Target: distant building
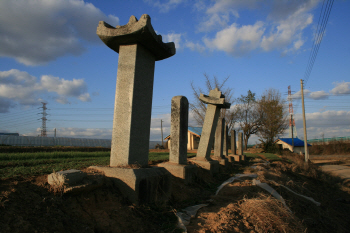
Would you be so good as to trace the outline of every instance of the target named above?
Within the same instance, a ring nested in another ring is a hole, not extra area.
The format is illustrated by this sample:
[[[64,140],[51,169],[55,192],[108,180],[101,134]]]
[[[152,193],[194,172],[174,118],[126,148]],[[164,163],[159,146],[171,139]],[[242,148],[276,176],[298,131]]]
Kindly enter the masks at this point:
[[[19,136],[19,133],[0,133],[0,136],[5,136],[3,135],[7,136],[5,135],[14,136]]]
[[[292,138],[280,138],[275,141],[275,144],[281,144],[283,149],[288,149],[292,152],[302,154],[306,153],[305,152],[304,145],[304,141],[299,139],[300,138],[294,138],[294,149],[292,145],[293,144],[292,139]],[[312,145],[308,144],[307,143],[308,147]],[[308,150],[309,152],[309,149]]]
[[[198,149],[198,147],[202,131],[202,127],[188,127],[188,138],[187,149],[190,150]],[[166,137],[165,140],[167,140],[164,146],[165,146],[165,148],[169,149],[171,144],[171,137],[170,135]]]

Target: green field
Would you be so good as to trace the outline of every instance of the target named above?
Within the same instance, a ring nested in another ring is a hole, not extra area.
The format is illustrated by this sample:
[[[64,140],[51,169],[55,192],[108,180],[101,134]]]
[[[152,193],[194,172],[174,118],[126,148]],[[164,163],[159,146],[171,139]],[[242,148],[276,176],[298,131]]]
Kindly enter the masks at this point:
[[[0,153],[0,178],[3,179],[21,176],[31,176],[45,174],[49,174],[54,171],[58,171],[70,169],[82,169],[87,167],[100,165],[104,166],[109,165],[110,159],[110,152],[48,152],[26,153]],[[149,152],[149,161],[169,160],[169,153],[165,153]],[[189,157],[196,154],[188,154]]]

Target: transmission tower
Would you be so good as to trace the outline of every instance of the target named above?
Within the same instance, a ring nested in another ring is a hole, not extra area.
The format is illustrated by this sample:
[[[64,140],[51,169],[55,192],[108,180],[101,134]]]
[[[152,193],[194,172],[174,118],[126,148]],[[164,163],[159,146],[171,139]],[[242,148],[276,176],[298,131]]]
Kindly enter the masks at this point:
[[[288,94],[289,108],[289,112],[290,116],[289,125],[290,130],[289,135],[290,138],[293,138],[297,136],[297,133],[295,125],[295,121],[293,117],[294,114],[293,107],[291,92],[291,86],[288,86]]]
[[[41,108],[43,109],[41,115],[42,113],[42,118],[39,118],[42,120],[42,124],[41,137],[47,137],[46,124],[47,119],[46,117],[48,114],[46,112],[47,109],[46,106],[47,103],[42,102],[43,106]]]

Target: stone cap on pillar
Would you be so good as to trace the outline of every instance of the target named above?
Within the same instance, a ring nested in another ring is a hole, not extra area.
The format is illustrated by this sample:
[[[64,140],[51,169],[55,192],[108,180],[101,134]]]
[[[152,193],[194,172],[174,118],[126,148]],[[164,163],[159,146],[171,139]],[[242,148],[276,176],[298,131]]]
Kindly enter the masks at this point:
[[[110,25],[103,21],[100,21],[97,30],[97,34],[104,43],[110,48],[118,53],[119,53],[119,46],[122,45],[141,44],[151,52],[155,57],[156,61],[165,59],[172,56],[176,53],[175,45],[173,42],[165,43],[162,42],[162,36],[156,34],[151,24],[151,19],[149,15],[143,14],[139,21],[135,16],[131,16],[127,25],[114,27]]]
[[[215,105],[221,108],[230,108],[231,104],[227,102],[225,102],[225,96],[217,89],[219,88],[215,88],[215,89],[210,91],[209,96],[202,94],[201,93],[199,99],[204,103],[208,104]]]

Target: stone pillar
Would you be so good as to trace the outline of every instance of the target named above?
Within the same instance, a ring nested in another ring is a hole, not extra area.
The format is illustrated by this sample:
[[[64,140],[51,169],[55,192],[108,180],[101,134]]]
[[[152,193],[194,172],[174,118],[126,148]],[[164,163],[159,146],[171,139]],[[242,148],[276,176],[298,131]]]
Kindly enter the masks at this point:
[[[188,108],[189,106],[187,98],[183,96],[176,96],[172,98],[171,105],[171,133],[170,131],[171,139],[171,145],[169,158],[169,162],[180,164],[187,164],[187,153],[188,131]]]
[[[238,155],[243,155],[243,133],[241,132],[239,133],[238,134],[238,146],[237,144],[238,150]]]
[[[228,127],[229,126],[225,125],[224,130],[224,137],[223,152],[223,156],[225,157],[229,156],[228,149]]]
[[[139,21],[132,15],[127,25],[114,27],[100,20],[97,30],[97,34],[104,43],[113,50],[119,53],[118,71],[113,124],[112,141],[110,163],[110,167],[119,166],[124,166],[134,164],[144,166],[148,165],[149,142],[152,102],[154,71],[155,61],[161,60],[169,57],[175,54],[175,50],[174,43],[163,43],[161,36],[156,34],[152,26],[148,15],[142,15]]]
[[[236,132],[235,130],[231,130],[231,151],[233,155],[234,155],[238,154],[236,152]]]
[[[156,203],[163,203],[169,200],[171,187],[171,175],[164,167],[140,168],[131,167],[127,165],[138,165],[142,167],[148,165],[149,142],[152,102],[154,73],[155,61],[165,59],[175,54],[175,46],[173,42],[167,43],[162,43],[162,37],[156,34],[151,24],[151,18],[146,14],[141,16],[139,21],[133,16],[130,17],[129,21],[126,25],[114,27],[100,20],[97,30],[97,34],[104,43],[110,48],[119,54],[118,69],[115,102],[113,125],[110,167],[98,167],[94,166],[90,168],[104,173],[105,177],[110,177],[112,182],[116,185],[122,194],[135,204]]]
[[[170,149],[169,162],[161,163],[156,166],[160,167],[164,167],[168,171],[174,176],[183,179],[186,184],[193,183],[197,170],[197,166],[193,165],[188,165],[187,162],[188,122],[188,101],[186,97],[182,96],[176,96],[172,98],[171,111],[171,130],[170,134],[171,138],[171,145]]]
[[[216,88],[210,91],[209,96],[204,95],[200,93],[200,100],[205,103],[208,104],[203,126],[202,131],[201,137],[198,149],[197,154],[193,161],[200,164],[204,168],[209,170],[213,173],[218,172],[218,165],[211,166],[214,164],[218,164],[218,162],[214,161],[210,158],[211,150],[213,143],[215,131],[220,113],[221,108],[230,108],[230,103],[225,102],[225,96]],[[198,161],[204,161],[210,163],[201,163]]]
[[[223,152],[224,136],[225,118],[221,118],[221,116],[218,121],[215,133],[215,137],[214,152],[214,157],[219,160],[221,160],[223,157],[224,159]]]

